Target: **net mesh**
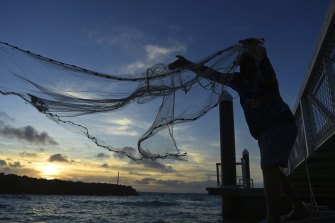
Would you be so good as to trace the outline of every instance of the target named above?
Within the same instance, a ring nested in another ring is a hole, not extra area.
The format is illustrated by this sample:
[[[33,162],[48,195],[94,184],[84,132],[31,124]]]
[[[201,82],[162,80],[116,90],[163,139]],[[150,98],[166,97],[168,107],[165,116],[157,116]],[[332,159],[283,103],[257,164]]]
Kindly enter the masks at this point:
[[[223,85],[205,79],[185,69],[179,69],[169,70],[166,64],[157,64],[149,68],[144,73],[115,75],[103,73],[64,63],[24,50],[0,41],[0,94],[5,95],[15,95],[21,98],[54,121],[72,131],[81,133],[91,140],[98,146],[136,160],[147,158],[153,159],[162,158],[169,158],[182,159],[186,156],[185,152],[180,151],[174,138],[174,125],[196,120],[218,104],[221,93],[225,90]],[[205,65],[221,72],[227,73],[235,71],[234,60],[241,53],[242,47],[239,43],[219,51],[197,62]]]

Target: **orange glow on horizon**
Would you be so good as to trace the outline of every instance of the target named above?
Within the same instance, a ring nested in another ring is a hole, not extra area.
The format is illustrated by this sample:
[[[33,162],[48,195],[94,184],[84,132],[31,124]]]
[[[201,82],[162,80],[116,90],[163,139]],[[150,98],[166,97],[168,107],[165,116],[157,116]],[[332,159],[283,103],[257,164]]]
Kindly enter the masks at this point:
[[[54,179],[58,177],[61,171],[59,166],[55,164],[51,163],[47,163],[42,165],[37,168],[40,172],[41,173],[41,177],[47,179]]]

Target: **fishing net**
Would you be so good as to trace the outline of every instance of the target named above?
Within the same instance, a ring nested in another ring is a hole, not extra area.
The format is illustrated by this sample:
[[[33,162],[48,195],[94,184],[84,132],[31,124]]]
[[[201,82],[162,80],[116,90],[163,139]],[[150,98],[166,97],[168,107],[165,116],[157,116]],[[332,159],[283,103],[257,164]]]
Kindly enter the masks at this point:
[[[0,41],[0,94],[5,95],[15,95],[21,98],[52,120],[72,131],[81,133],[91,140],[98,146],[114,152],[119,156],[123,155],[135,160],[146,159],[168,158],[183,159],[187,154],[179,150],[173,134],[179,129],[173,125],[196,120],[218,104],[221,93],[225,90],[223,85],[205,79],[186,69],[179,69],[169,70],[167,64],[157,64],[149,68],[142,73],[117,75],[103,73],[64,63],[24,50]],[[205,65],[221,72],[227,73],[235,71],[234,61],[242,48],[239,43],[222,50],[196,62]]]

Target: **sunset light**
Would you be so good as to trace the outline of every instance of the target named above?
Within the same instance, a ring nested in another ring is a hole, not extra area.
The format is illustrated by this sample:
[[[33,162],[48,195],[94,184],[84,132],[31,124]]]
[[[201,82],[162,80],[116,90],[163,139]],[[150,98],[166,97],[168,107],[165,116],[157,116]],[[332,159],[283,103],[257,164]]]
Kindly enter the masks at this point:
[[[158,222],[244,222],[335,222],[335,179],[332,174],[335,164],[335,0],[316,1],[310,0],[257,1],[187,0],[156,1],[68,0],[47,1],[1,0],[0,15],[0,145],[0,222],[124,222],[135,223]]]
[[[257,1],[257,4],[246,1],[215,1],[205,7],[192,1],[163,1],[158,5],[153,1],[138,2],[134,1],[85,1],[78,10],[78,1],[49,1],[41,3],[22,4],[15,0],[5,1],[0,9],[0,23],[7,31],[1,33],[0,43],[0,173],[39,178],[88,182],[115,183],[119,171],[120,183],[133,186],[140,192],[207,193],[206,188],[217,186],[216,163],[220,162],[220,142],[219,109],[209,104],[216,103],[218,89],[204,79],[198,80],[193,72],[186,72],[182,75],[169,73],[154,78],[152,82],[142,81],[168,69],[167,65],[176,60],[176,54],[194,61],[200,61],[218,51],[237,44],[239,40],[250,37],[265,38],[265,46],[281,87],[281,96],[291,109],[296,103],[296,99],[319,34],[328,5],[327,1],[304,1],[304,7],[297,1]],[[238,163],[245,148],[250,154],[250,174],[256,188],[264,185],[260,166],[260,153],[258,143],[250,134],[238,93],[227,87],[233,97],[236,159]],[[141,154],[162,157],[168,154],[188,154],[183,161],[176,159],[146,159],[135,161]],[[224,54],[218,55],[223,61],[206,64],[220,68],[221,73],[234,58],[233,54]],[[190,118],[199,115],[205,106],[212,107],[206,114],[198,118]],[[177,125],[165,125],[178,117]],[[279,27],[289,27],[286,34]],[[20,35],[29,27],[24,38]],[[190,121],[181,123],[178,118]],[[190,2],[195,9],[189,10]],[[175,93],[166,89],[176,89]]]
[[[38,168],[41,173],[41,177],[47,179],[52,179],[57,178],[58,174],[59,176],[60,170],[59,166],[55,165],[56,164],[48,163],[50,164],[45,164],[41,166]]]

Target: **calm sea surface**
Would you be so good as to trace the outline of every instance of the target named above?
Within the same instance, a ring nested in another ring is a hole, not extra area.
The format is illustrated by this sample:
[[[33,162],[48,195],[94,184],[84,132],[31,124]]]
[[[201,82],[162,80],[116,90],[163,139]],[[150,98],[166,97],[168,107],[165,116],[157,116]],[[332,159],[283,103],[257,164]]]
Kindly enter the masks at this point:
[[[141,193],[141,196],[129,196],[125,197],[111,196],[50,196],[28,195],[0,195],[0,222],[10,223],[25,222],[55,222],[59,223],[66,222],[113,222],[117,223],[122,222],[150,223],[185,222],[195,223],[200,222],[211,222],[209,223],[221,222],[221,198],[218,196],[210,196],[206,194],[179,194],[157,193]]]

